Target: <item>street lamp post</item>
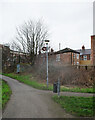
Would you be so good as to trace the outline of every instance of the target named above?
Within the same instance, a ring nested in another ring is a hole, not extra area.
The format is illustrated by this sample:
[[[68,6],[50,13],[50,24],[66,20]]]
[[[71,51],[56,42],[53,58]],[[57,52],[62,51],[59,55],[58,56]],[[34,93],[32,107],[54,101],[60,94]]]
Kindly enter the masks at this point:
[[[48,87],[48,44],[49,40],[45,40],[46,44],[46,53],[47,61],[46,59],[47,63],[47,89]]]

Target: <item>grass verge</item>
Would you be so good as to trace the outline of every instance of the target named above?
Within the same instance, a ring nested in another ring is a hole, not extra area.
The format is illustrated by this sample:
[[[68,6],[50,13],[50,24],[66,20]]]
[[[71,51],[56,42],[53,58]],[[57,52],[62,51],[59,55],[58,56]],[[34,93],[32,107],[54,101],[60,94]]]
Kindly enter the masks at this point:
[[[21,82],[31,86],[35,88],[44,90],[53,90],[53,85],[49,85],[48,88],[48,89],[47,88],[46,84],[42,83],[38,83],[38,82],[34,80],[34,78],[32,78],[33,80],[31,80],[31,77],[33,75],[23,75],[11,73],[7,73],[9,74],[4,74],[4,75],[15,79]],[[61,86],[61,91],[66,92],[74,92],[87,93],[95,93],[94,89],[92,88],[81,88],[75,87],[73,88]]]
[[[95,93],[95,91],[92,86],[92,88],[85,88],[73,87],[72,88],[63,86],[61,88],[61,91],[63,91],[67,92],[65,91],[70,92],[74,92],[87,93]]]
[[[62,107],[63,108],[68,112],[74,115],[82,117],[93,117],[94,114],[95,116],[95,110],[94,112],[95,103],[94,105],[95,99],[95,97],[87,97],[89,98],[81,97],[77,97],[69,96],[71,97],[66,96],[62,96],[58,97],[59,96],[54,96],[52,97],[55,102],[59,103]]]
[[[2,79],[0,79],[0,111],[2,108]]]
[[[8,83],[2,80],[2,107],[3,109],[10,98],[10,96],[12,92],[8,84],[6,84]]]
[[[31,86],[38,89],[44,90],[53,90],[53,86],[51,85],[48,86],[48,89],[47,88],[46,84],[42,83],[38,83],[37,81],[33,80],[31,80],[31,75],[23,75],[11,73],[7,74],[4,74],[4,75],[15,79],[23,83]]]

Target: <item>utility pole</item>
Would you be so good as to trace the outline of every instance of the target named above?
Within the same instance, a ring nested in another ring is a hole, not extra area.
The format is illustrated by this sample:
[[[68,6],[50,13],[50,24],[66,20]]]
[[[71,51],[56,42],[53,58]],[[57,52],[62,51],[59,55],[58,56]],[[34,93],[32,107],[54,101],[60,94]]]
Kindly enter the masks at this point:
[[[60,77],[58,76],[57,89],[58,97],[60,97]],[[61,48],[61,43],[59,43],[59,51]],[[59,72],[59,76],[60,74],[60,67],[59,70],[58,69]]]
[[[47,66],[46,64],[47,68],[47,89],[48,87],[48,44],[49,40],[45,40],[46,44],[46,54],[47,60],[46,59],[47,62]]]
[[[47,62],[47,89],[48,87],[48,43],[46,43],[46,50]]]

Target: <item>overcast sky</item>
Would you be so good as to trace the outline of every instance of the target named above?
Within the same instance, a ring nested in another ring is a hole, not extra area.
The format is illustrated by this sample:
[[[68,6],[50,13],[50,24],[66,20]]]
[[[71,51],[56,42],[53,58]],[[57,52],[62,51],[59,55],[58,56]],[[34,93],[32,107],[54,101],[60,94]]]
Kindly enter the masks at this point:
[[[0,43],[6,43],[10,42],[14,38],[16,30],[16,27],[19,26],[30,19],[33,20],[37,20],[41,18],[43,19],[45,24],[48,26],[50,34],[49,38],[51,42],[50,43],[51,46],[54,50],[58,50],[59,48],[59,43],[61,43],[61,49],[68,47],[74,49],[81,49],[81,45],[85,45],[86,48],[90,48],[91,46],[91,40],[90,36],[93,35],[93,0],[70,0],[74,2],[69,2],[69,0],[67,0],[68,1],[63,0],[63,2],[60,0],[47,0],[43,2],[43,0],[39,0],[39,2],[35,1],[25,0],[1,0],[0,5],[0,15],[1,19],[0,20]]]

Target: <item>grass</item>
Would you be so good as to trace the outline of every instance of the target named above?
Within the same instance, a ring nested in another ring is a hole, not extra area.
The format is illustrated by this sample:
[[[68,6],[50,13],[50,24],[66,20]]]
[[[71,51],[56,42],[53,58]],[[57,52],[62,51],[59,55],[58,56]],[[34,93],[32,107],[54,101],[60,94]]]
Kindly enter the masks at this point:
[[[44,90],[53,90],[53,85],[49,85],[48,88],[48,89],[47,88],[46,84],[42,83],[39,83],[36,81],[34,79],[32,76],[33,75],[23,75],[11,73],[7,74],[4,74],[4,75],[15,79],[21,82],[31,86],[35,88]],[[81,88],[75,87],[73,88],[61,86],[61,91],[66,92],[74,92],[87,93],[95,93],[94,89],[92,88]],[[31,78],[32,77],[33,80],[32,81]]]
[[[0,84],[0,91],[1,91],[3,92],[0,92],[0,103],[3,105],[1,106],[0,107],[0,108],[4,108],[6,104],[10,98],[10,96],[12,92],[8,84],[6,84],[8,83],[2,80],[2,88]],[[1,90],[1,89],[2,89],[3,90]]]
[[[0,109],[2,109],[2,80],[0,78]]]
[[[68,112],[77,116],[86,117],[92,117],[94,113],[93,108],[95,105],[95,97],[93,102],[93,97],[73,97],[63,96],[57,97],[59,96],[54,96],[52,97],[54,101],[58,103]],[[32,76],[33,75],[23,75],[11,73],[7,74],[3,74],[9,77],[13,78],[21,82],[31,86],[35,88],[40,89],[47,90],[47,88],[46,84],[42,83],[39,83],[36,81],[35,80]],[[80,92],[86,92],[93,93],[93,89],[91,88],[75,88],[61,87],[61,91],[65,91]],[[53,86],[51,85],[50,84],[48,90],[53,90]],[[32,78],[34,80],[31,80],[31,76]]]
[[[46,84],[42,83],[38,83],[37,81],[33,80],[31,80],[31,75],[23,75],[11,73],[7,74],[3,74],[9,77],[13,78],[23,83],[38,89],[44,90],[52,90],[53,88],[53,86],[51,85],[48,86],[48,89],[47,88]]]
[[[71,114],[76,115],[74,116],[87,117],[93,117],[94,114],[95,116],[94,106],[95,108],[95,102],[94,104],[95,100],[95,97],[87,97],[89,98],[81,97],[75,97],[71,96],[71,97],[66,96],[62,96],[58,97],[59,96],[54,96],[52,97],[55,102],[59,103],[62,107],[63,108],[68,112]]]
[[[66,93],[66,91],[71,92],[75,92],[88,93],[95,93],[94,89],[92,88],[94,87],[90,88],[85,88],[73,87],[75,88],[66,87],[62,86],[61,89],[61,91],[65,91]]]

